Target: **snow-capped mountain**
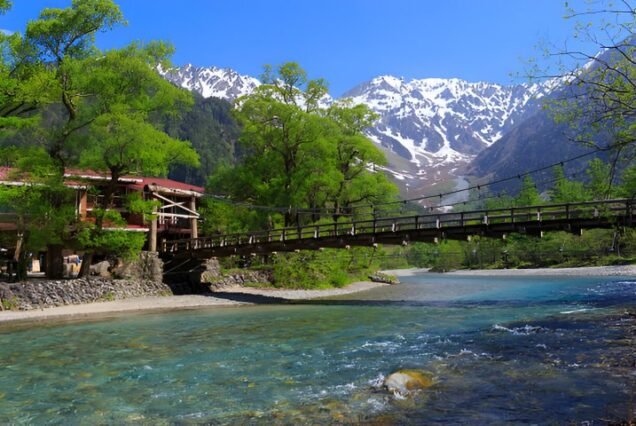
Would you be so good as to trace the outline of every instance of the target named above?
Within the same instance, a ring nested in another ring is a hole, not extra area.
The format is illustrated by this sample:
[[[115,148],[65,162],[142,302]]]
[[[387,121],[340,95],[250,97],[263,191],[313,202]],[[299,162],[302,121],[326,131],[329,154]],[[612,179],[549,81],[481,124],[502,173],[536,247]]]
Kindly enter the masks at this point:
[[[229,68],[205,67],[197,67],[190,64],[185,66],[168,70],[159,69],[159,72],[168,80],[174,84],[185,89],[196,92],[206,98],[211,97],[216,97],[232,101],[239,97],[250,93],[261,84],[259,80],[249,76],[241,75],[235,71]]]
[[[454,168],[469,161],[482,150],[495,142],[526,114],[537,109],[537,102],[532,101],[545,95],[547,88],[541,85],[527,85],[505,86],[483,82],[473,83],[458,79],[445,79],[433,78],[407,81],[391,76],[380,76],[355,88],[343,96],[353,98],[354,103],[367,105],[380,115],[380,119],[369,133],[371,139],[413,163],[416,174],[429,176],[434,169]]]
[[[352,99],[355,104],[366,104],[380,116],[375,126],[368,131],[368,136],[383,148],[389,159],[389,166],[386,170],[400,182],[403,189],[413,195],[429,190],[431,185],[458,176],[460,168],[468,163],[480,152],[498,140],[517,123],[538,110],[540,104],[536,100],[546,95],[553,87],[549,84],[542,84],[505,86],[482,82],[473,83],[458,79],[431,78],[406,81],[392,76],[380,76],[349,91],[343,97]],[[176,85],[199,93],[205,97],[219,97],[230,101],[249,93],[261,83],[254,78],[241,75],[230,69],[201,68],[188,65],[162,74]],[[323,103],[327,105],[333,100],[328,96]]]

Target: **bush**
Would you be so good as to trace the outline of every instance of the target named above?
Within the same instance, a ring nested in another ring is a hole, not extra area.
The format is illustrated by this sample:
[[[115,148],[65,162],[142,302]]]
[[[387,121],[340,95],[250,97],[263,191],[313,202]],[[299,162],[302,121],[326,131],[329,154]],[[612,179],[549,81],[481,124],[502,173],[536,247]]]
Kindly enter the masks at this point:
[[[335,249],[328,249],[321,251],[305,251],[294,253],[279,254],[273,257],[273,286],[281,288],[310,289],[336,287],[341,287],[355,281],[365,279],[369,272],[377,269],[377,263],[375,262],[373,249],[367,248],[354,248],[349,250]]]

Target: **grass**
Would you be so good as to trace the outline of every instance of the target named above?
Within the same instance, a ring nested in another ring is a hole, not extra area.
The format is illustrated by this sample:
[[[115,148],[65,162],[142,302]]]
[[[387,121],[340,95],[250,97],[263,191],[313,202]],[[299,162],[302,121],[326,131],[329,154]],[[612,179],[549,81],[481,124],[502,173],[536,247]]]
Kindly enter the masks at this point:
[[[1,299],[1,303],[4,310],[14,310],[18,309],[18,304],[17,299],[18,298],[14,297],[10,299]]]

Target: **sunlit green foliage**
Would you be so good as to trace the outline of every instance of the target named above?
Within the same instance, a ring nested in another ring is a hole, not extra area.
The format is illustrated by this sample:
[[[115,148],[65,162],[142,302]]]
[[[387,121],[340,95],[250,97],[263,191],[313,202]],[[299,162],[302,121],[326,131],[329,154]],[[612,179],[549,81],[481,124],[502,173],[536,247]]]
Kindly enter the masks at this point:
[[[340,104],[321,110],[319,104],[327,89],[324,80],[308,80],[304,71],[296,63],[286,63],[277,68],[275,73],[267,66],[263,83],[253,94],[238,100],[236,115],[242,126],[240,145],[244,152],[243,161],[237,167],[221,169],[210,181],[208,186],[211,192],[225,191],[234,199],[258,205],[285,207],[282,223],[286,226],[297,223],[298,217],[295,213],[298,209],[313,209],[316,214],[302,217],[302,222],[317,221],[327,214],[335,219],[352,212],[354,206],[393,199],[397,194],[397,190],[382,173],[374,173],[371,169],[373,164],[383,164],[385,160],[377,148],[362,135],[362,130],[372,123],[375,116],[365,107]],[[279,221],[271,212],[262,214],[261,226],[267,226]]]
[[[188,143],[168,136],[154,118],[173,115],[190,107],[193,102],[189,93],[174,86],[161,77],[156,70],[157,65],[169,66],[168,58],[173,54],[173,47],[163,42],[133,43],[123,48],[101,51],[95,45],[96,34],[125,24],[121,11],[112,0],[73,0],[70,7],[43,9],[37,19],[28,22],[24,35],[0,36],[2,51],[0,59],[0,131],[13,131],[38,123],[37,118],[42,115],[41,126],[33,126],[14,138],[15,146],[5,146],[2,153],[5,163],[22,169],[24,179],[37,186],[40,192],[50,191],[50,204],[55,211],[75,205],[54,188],[63,187],[63,174],[67,167],[79,167],[106,172],[112,178],[103,191],[102,204],[93,211],[94,222],[79,223],[75,215],[56,215],[64,224],[57,227],[57,241],[51,238],[52,243],[93,251],[129,254],[140,250],[144,235],[133,235],[120,230],[124,224],[120,215],[112,210],[113,196],[120,178],[127,174],[166,175],[173,164],[182,164],[192,167],[198,166],[198,156]],[[46,183],[39,182],[33,165],[44,164],[52,169]],[[138,200],[129,204],[132,209],[147,210]]]
[[[588,200],[590,196],[586,188],[584,183],[577,181],[570,180],[566,178],[562,167],[556,166],[554,169],[555,181],[550,193],[550,201],[554,203],[567,203],[584,201]]]
[[[322,251],[303,251],[299,253],[291,253],[274,256],[272,260],[273,266],[273,285],[277,287],[292,288],[314,288],[341,287],[354,281],[367,280],[369,274],[376,271],[378,267],[378,258],[374,256],[373,248],[353,248],[349,250],[329,249]]]

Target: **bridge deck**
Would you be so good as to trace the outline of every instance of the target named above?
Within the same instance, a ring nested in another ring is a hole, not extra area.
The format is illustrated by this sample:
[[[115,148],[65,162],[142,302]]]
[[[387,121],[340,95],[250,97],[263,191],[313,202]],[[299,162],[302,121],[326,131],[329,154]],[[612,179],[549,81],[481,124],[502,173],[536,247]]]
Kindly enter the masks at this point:
[[[633,226],[633,199],[619,199],[576,203],[448,213],[443,213],[375,219],[284,228],[240,234],[210,236],[194,239],[163,242],[159,250],[163,257],[204,258],[237,255],[262,254],[308,249],[354,246],[370,246],[377,243],[392,244],[401,244],[413,241],[434,242],[444,239],[457,239],[462,240],[474,235],[497,237],[512,233],[539,235],[544,231],[559,230],[578,232],[583,229],[623,226]]]

